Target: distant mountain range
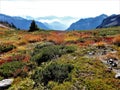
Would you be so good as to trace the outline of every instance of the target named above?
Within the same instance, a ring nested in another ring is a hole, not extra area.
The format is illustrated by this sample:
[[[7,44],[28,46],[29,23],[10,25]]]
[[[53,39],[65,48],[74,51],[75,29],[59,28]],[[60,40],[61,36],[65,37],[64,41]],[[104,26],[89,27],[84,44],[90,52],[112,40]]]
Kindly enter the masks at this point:
[[[21,17],[17,16],[15,17],[3,14],[0,14],[0,21],[4,21],[7,22],[11,24],[12,23],[13,24],[18,28],[22,30],[28,30],[31,23],[31,20],[35,20],[39,28],[46,29],[47,30],[51,29],[52,30],[66,30],[69,26],[69,25],[79,19],[75,17],[76,18],[68,16],[63,17],[51,16],[39,17],[35,18],[30,16],[25,16]]]
[[[108,17],[107,15],[103,14],[102,15],[95,17],[87,18],[78,20],[78,21],[70,25],[70,27],[66,30],[89,30],[94,29],[101,24],[104,19]]]
[[[67,26],[59,22],[55,21],[56,22],[48,23],[44,23],[44,25],[45,25],[49,28],[55,30],[64,30],[68,27]]]
[[[19,17],[15,17],[2,14],[0,14],[0,23],[1,21],[3,22],[7,22],[12,25],[15,25],[18,29],[25,30],[29,30],[30,25],[32,20],[35,20],[37,25],[38,25],[39,28],[47,30],[69,30],[67,31],[72,30],[88,30],[95,29],[97,28],[95,27],[100,28],[115,26],[120,26],[120,15],[114,15],[108,16],[104,14],[99,15],[99,16],[87,18],[81,19],[76,18],[67,16],[63,17],[49,16],[34,18],[30,16]],[[76,21],[78,22],[75,22]],[[74,22],[76,23],[73,23]]]
[[[51,29],[56,30],[65,30],[74,22],[80,19],[77,17],[65,16],[63,17],[51,16],[38,17],[36,18],[29,16],[23,16],[24,18],[30,20],[35,19],[33,20],[39,21],[43,23],[48,27]]]
[[[103,22],[96,28],[103,28],[116,26],[120,26],[120,15],[112,15],[110,16],[103,20]]]
[[[0,21],[1,21],[5,22],[3,21],[10,23],[8,24],[13,24],[18,28],[22,30],[28,30],[30,26],[31,22],[31,20],[28,20],[21,17],[14,17],[2,14],[0,14]],[[44,25],[43,23],[36,21],[36,23],[38,26],[40,28],[48,30],[49,28]]]

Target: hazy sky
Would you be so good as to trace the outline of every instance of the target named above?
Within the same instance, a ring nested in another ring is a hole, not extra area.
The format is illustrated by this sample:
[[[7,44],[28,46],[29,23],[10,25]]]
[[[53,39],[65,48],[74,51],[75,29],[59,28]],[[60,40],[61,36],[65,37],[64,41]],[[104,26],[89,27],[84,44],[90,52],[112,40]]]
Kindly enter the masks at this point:
[[[14,16],[31,16],[35,17],[46,16],[54,15],[55,16],[65,16],[82,17],[87,17],[96,16],[104,13],[105,14],[109,15],[113,14],[117,14],[120,13],[120,0],[0,0],[0,13],[1,13]]]

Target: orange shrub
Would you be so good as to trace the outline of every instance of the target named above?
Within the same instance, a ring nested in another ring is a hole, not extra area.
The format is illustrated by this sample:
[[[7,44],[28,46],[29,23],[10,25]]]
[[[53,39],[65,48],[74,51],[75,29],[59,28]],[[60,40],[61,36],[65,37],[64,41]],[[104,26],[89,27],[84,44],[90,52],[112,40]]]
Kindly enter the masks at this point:
[[[60,44],[64,42],[64,34],[60,32],[51,32],[49,36],[46,37],[47,41],[53,42],[57,44]]]
[[[40,35],[38,35],[26,34],[26,36],[25,34],[23,38],[29,42],[31,43],[38,42],[42,40]]]
[[[2,34],[6,34],[4,32],[0,32],[0,36]]]
[[[116,36],[113,40],[113,43],[118,46],[120,46],[120,35]]]
[[[6,62],[5,61],[5,60],[0,60],[0,65]]]
[[[16,44],[21,46],[22,45],[26,45],[27,43],[27,41],[25,40],[21,40],[16,43]]]
[[[104,48],[106,44],[105,42],[101,41],[94,44],[94,45],[99,48]]]

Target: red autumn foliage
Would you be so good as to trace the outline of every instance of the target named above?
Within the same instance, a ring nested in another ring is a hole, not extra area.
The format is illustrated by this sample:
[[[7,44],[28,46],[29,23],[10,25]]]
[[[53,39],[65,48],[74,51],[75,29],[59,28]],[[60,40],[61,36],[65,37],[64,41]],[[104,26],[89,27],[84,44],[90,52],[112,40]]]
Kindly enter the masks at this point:
[[[49,36],[47,36],[46,40],[47,38],[47,42],[48,41],[54,42],[56,44],[60,44],[64,42],[64,34],[61,32],[51,32]]]
[[[37,35],[27,34],[26,35],[25,34],[23,38],[29,42],[32,43],[37,42],[42,40],[41,35]]]
[[[116,36],[113,40],[113,43],[116,45],[120,46],[120,35]]]
[[[6,62],[5,60],[0,60],[0,65]]]
[[[112,43],[114,37],[104,37],[103,40],[108,43]]]
[[[10,56],[3,59],[5,60],[0,60],[0,65],[7,62],[11,62],[15,60],[16,61],[28,62],[30,60],[30,56],[26,55],[17,55],[13,56]]]

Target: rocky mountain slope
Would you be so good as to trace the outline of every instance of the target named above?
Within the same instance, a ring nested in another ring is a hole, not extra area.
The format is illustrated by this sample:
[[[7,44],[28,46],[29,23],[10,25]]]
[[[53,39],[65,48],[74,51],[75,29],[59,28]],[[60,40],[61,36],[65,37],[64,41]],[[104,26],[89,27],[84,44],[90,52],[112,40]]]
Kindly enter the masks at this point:
[[[111,16],[110,16],[103,20],[103,22],[96,28],[103,28],[116,26],[120,26],[120,15],[113,15]]]
[[[99,25],[101,24],[103,20],[108,16],[104,14],[101,15],[96,17],[89,18],[81,19],[78,21],[70,25],[70,27],[66,30],[89,30],[94,29]]]
[[[4,22],[8,22],[9,24],[13,24],[17,27],[16,28],[23,30],[28,30],[31,23],[31,20],[28,20],[21,17],[14,17],[2,14],[0,14],[0,21]],[[50,29],[43,24],[43,23],[36,21],[36,25],[37,24],[39,28],[44,29]]]

